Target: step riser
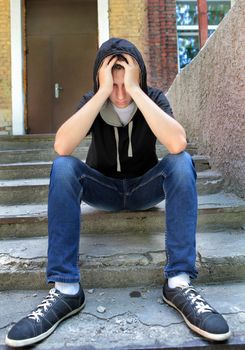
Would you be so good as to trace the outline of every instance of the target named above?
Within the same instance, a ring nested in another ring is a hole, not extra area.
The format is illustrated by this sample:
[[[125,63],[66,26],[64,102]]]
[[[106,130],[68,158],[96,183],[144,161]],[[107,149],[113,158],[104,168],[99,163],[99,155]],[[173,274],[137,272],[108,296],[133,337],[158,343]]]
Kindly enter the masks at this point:
[[[34,164],[32,165],[24,164],[12,166],[4,166],[4,167],[0,165],[0,181],[3,180],[27,179],[36,178],[45,178],[49,177],[50,173],[51,167],[51,160],[46,160],[50,163],[44,164]],[[202,160],[196,160],[195,163],[196,170],[197,172],[204,171],[210,169],[210,167],[208,163],[208,161]]]
[[[141,285],[146,286],[162,285],[163,281],[163,271],[162,267],[165,263],[164,258],[164,251],[163,253],[163,260],[156,265],[151,264],[144,266],[139,266],[126,264],[125,266],[117,267],[103,267],[103,258],[101,263],[95,262],[99,265],[95,268],[93,262],[87,263],[85,268],[80,268],[82,284],[84,288],[116,288],[133,287]],[[46,269],[47,259],[43,259],[32,264],[32,261],[21,262],[20,266],[13,264],[8,272],[7,266],[5,271],[0,274],[1,282],[1,290],[28,290],[47,289],[46,278]],[[197,264],[199,274],[198,279],[198,283],[211,283],[244,280],[245,276],[245,270],[244,261],[238,262],[231,259],[226,263],[221,259],[211,260],[203,265]]]
[[[94,215],[86,214],[83,218],[83,224],[81,230],[81,235],[86,234],[120,233],[125,232],[144,233],[165,232],[165,212],[153,211],[148,214],[144,212],[138,212],[132,213],[128,212],[116,213],[106,213],[102,212],[97,214],[95,219]],[[225,229],[239,229],[244,226],[245,210],[241,211],[230,208],[222,209],[219,208],[211,210],[200,209],[198,213],[197,232],[214,231],[219,231]],[[42,216],[34,218],[18,218],[14,220],[5,218],[0,221],[0,239],[5,239],[31,237],[39,237],[47,235],[47,217]]]
[[[52,149],[54,145],[54,140],[46,141],[38,141],[40,142],[28,141],[24,142],[22,141],[15,141],[17,142],[7,141],[5,142],[1,141],[1,137],[0,140],[0,148],[1,150],[10,151],[22,150],[35,149]]]
[[[0,164],[23,163],[27,162],[44,161],[51,161],[57,157],[57,155],[53,149],[28,149],[26,150],[8,151],[0,152]],[[79,147],[74,151],[73,155],[81,159],[85,159],[88,151],[88,147]],[[160,158],[164,157],[167,153],[166,149],[161,146],[156,147],[158,157]],[[193,149],[186,150],[193,156],[194,151]]]
[[[19,163],[34,162],[41,161],[45,162],[47,161],[51,161],[57,157],[57,155],[53,150],[47,149],[42,149],[40,150],[29,150],[23,151],[25,150],[17,151],[18,152],[11,151],[1,152],[0,155],[0,163],[3,164]],[[74,156],[78,157],[82,159],[86,158],[87,150],[87,148],[79,148],[81,149],[77,149],[74,153]]]
[[[37,185],[33,186],[22,186],[4,187],[0,187],[0,205],[16,205],[32,203],[40,204],[41,203],[47,203],[48,195],[48,185]],[[211,179],[197,179],[197,186],[198,194],[200,195],[217,193],[222,190],[223,184],[223,178],[214,179],[210,178]]]
[[[48,186],[44,185],[40,185],[36,186],[25,186],[4,188],[0,188],[0,205],[17,205],[33,203],[45,203],[47,202],[48,194]]]
[[[1,142],[1,136],[0,138],[0,150],[3,151],[10,151],[27,150],[36,149],[40,150],[45,149],[50,151],[53,149],[54,145],[54,140],[50,141],[29,142],[14,142],[14,143],[10,141],[8,142]],[[192,144],[188,144],[187,147],[187,151],[191,154],[197,154],[197,148]],[[83,140],[79,146],[80,147],[89,147],[91,141],[92,140],[88,139],[87,140]],[[157,144],[156,143],[156,148],[161,148],[164,146]]]
[[[14,136],[8,137],[0,136],[0,150],[21,150],[26,149],[24,150],[37,149],[53,149],[55,140],[55,135],[44,135],[46,136],[38,135],[33,137],[30,135],[26,135],[24,136]],[[192,154],[197,154],[197,147],[192,143],[187,143],[187,150]],[[88,147],[91,143],[91,136],[88,136],[84,139],[83,139],[79,146]],[[157,140],[156,147],[163,147]]]
[[[26,136],[22,136],[0,137],[0,149],[3,150],[20,150],[27,149],[25,150],[32,149],[52,149],[54,145],[54,141],[55,139],[54,135],[45,135],[47,136],[39,135],[35,136],[25,135]],[[85,146],[89,146],[91,142],[91,137],[87,137],[82,141],[81,145]],[[190,144],[192,149],[193,147],[194,149],[194,144]]]
[[[3,180],[8,180],[27,179],[48,178],[50,174],[51,167],[51,163],[49,164],[27,165],[3,167],[0,166],[0,181]]]

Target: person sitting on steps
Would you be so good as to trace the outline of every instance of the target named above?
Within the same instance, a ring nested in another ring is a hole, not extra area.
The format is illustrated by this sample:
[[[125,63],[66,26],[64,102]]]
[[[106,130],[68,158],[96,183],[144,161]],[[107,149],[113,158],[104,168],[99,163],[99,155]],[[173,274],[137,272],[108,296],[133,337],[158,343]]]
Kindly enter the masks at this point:
[[[196,234],[197,212],[196,173],[191,156],[185,151],[187,143],[185,130],[174,118],[169,102],[162,91],[148,86],[146,68],[141,54],[131,42],[118,38],[111,38],[100,47],[95,60],[93,76],[94,89],[83,96],[75,113],[61,126],[56,135],[54,147],[59,156],[54,160],[51,172],[48,205],[48,251],[47,282],[56,284],[45,299],[26,317],[15,324],[6,337],[6,344],[15,347],[19,347],[33,344],[49,336],[62,320],[80,311],[85,306],[85,297],[80,281],[80,273],[78,265],[81,216],[81,201],[98,208],[111,211],[129,210],[133,211],[151,208],[165,199],[166,207],[166,221],[165,244],[167,261],[164,270],[163,298],[166,303],[178,310],[186,323],[193,331],[210,340],[220,341],[228,339],[231,333],[225,319],[211,306],[205,300],[190,283],[190,279],[197,278],[196,261]],[[85,163],[70,155],[89,133],[93,136]],[[159,161],[155,149],[156,139],[167,148],[168,154]]]

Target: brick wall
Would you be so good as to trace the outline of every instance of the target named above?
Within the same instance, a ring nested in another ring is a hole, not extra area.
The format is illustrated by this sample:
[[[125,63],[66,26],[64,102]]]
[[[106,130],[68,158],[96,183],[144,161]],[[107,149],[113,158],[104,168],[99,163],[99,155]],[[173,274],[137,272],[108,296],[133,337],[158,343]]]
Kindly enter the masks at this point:
[[[176,0],[122,0],[109,0],[109,7],[110,36],[123,37],[133,42],[140,50],[144,57],[148,72],[148,81],[149,85],[155,86],[167,91],[174,79],[178,71],[177,54],[177,41],[176,18]]]
[[[177,41],[176,18],[176,0],[123,0],[109,0],[109,7],[110,36],[123,37],[133,42],[140,50],[144,57],[148,72],[148,84],[162,89],[167,91],[174,79],[178,71],[177,54]]]
[[[10,15],[9,0],[0,0],[0,62],[0,135],[11,131],[11,76],[11,69],[10,46]]]
[[[148,38],[150,70],[149,73],[149,83],[153,86],[161,87],[165,92],[170,87],[178,71],[177,50],[177,40],[176,17],[176,0],[148,0]]]

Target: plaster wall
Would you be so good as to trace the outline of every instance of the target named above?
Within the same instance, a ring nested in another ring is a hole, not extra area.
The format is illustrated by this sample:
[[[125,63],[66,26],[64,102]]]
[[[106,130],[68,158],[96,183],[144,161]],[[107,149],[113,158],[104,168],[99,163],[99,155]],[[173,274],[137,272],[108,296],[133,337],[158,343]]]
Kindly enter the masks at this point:
[[[167,94],[177,120],[185,127],[189,140],[197,143],[199,152],[210,156],[211,165],[222,172],[228,187],[242,197],[245,197],[245,33],[244,29],[245,17],[245,0],[236,0],[235,4],[223,20],[216,31],[209,39],[206,44],[195,59],[178,74]]]

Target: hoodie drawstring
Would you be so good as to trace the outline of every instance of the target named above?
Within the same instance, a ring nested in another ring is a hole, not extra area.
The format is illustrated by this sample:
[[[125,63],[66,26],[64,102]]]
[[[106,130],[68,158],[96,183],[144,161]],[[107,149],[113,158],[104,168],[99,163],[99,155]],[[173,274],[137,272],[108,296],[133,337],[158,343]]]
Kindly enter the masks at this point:
[[[130,123],[129,121],[128,128],[128,134],[129,140],[128,153],[128,157],[133,157],[132,144],[131,140],[133,127],[133,121],[131,121]]]
[[[121,166],[119,154],[119,137],[118,128],[116,127],[114,127],[114,131],[116,144],[117,160],[117,171],[120,172],[121,172]],[[133,121],[130,121],[128,125],[128,136],[129,140],[128,151],[128,157],[133,157],[132,144],[131,140],[133,127]]]
[[[121,166],[119,156],[119,137],[118,128],[116,127],[114,127],[114,131],[116,143],[117,160],[117,171],[120,172],[121,172]]]

